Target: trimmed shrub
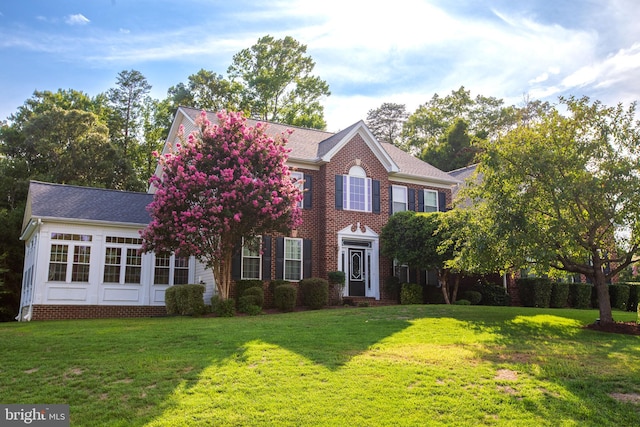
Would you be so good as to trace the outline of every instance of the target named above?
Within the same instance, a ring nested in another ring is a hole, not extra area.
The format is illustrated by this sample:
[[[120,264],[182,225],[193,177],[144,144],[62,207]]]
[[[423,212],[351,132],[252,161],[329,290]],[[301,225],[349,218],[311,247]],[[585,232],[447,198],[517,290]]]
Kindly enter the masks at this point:
[[[638,305],[640,297],[640,283],[627,283],[630,288],[629,299],[627,305],[627,311],[638,311]]]
[[[412,304],[423,304],[423,289],[421,285],[417,284],[403,283],[401,289],[401,294],[400,296],[401,304],[405,305]]]
[[[480,292],[476,291],[466,291],[462,294],[463,300],[467,300],[471,305],[475,305],[479,304],[482,300],[482,295]]]
[[[500,284],[489,283],[483,282],[479,282],[474,289],[481,293],[482,297],[481,304],[491,306],[509,306],[511,302],[510,297],[507,293],[504,287]]]
[[[247,289],[246,289],[243,294],[243,298],[245,296],[251,296],[255,297],[255,301],[254,304],[258,306],[260,308],[262,308],[264,304],[264,291],[262,287],[252,287]]]
[[[423,301],[429,304],[444,304],[445,302],[444,295],[443,295],[441,287],[434,286],[428,285],[423,288]]]
[[[400,293],[401,287],[399,278],[395,276],[389,276],[384,280],[383,285],[383,291],[386,296],[397,302],[400,302]]]
[[[630,291],[630,286],[626,284],[620,283],[618,284],[613,284],[609,285],[609,292],[611,307],[617,309],[626,310],[629,299]]]
[[[291,311],[295,308],[297,296],[297,288],[290,284],[284,284],[275,288],[274,295],[274,303],[275,307],[282,311]]]
[[[243,296],[245,291],[250,288],[255,287],[263,288],[263,281],[256,279],[250,280],[239,280],[234,283],[235,289],[235,295],[238,299]]]
[[[454,304],[457,305],[471,305],[471,302],[469,300],[463,299],[459,299],[461,300],[456,300]]]
[[[262,312],[262,308],[257,303],[259,298],[255,295],[244,295],[238,299],[238,310],[243,313],[254,315],[258,314]]]
[[[516,280],[521,302],[524,307],[530,307],[547,308],[550,306],[550,302],[553,284],[549,279],[543,278],[521,278]]]
[[[583,309],[587,309],[591,308],[591,294],[593,286],[587,283],[571,283],[569,287],[569,303],[572,308]]]
[[[555,308],[565,308],[568,304],[570,284],[566,282],[553,282],[552,287],[550,302],[550,307]]]
[[[235,313],[235,301],[232,297],[226,300],[220,300],[219,295],[214,295],[211,300],[212,313],[220,317],[234,317]]]
[[[328,304],[328,284],[327,280],[320,278],[308,278],[299,282],[300,291],[302,294],[302,299],[303,305],[307,306],[312,309],[320,309]]]
[[[175,285],[168,288],[165,292],[165,303],[168,314],[189,315],[195,316],[202,315],[206,310],[203,298],[205,287],[199,284],[188,284],[186,285]]]
[[[327,273],[329,282],[330,283],[332,284],[345,285],[346,276],[344,272],[342,271],[332,271]]]

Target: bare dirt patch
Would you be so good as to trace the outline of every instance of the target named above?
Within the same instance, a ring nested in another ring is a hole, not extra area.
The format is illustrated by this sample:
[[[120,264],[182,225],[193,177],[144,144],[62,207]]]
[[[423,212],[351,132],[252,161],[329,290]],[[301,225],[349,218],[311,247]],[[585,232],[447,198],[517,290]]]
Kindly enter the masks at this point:
[[[628,403],[637,404],[635,405],[640,405],[640,394],[632,393],[610,393],[609,396],[621,402]]]
[[[515,381],[519,378],[517,372],[507,369],[501,369],[499,370],[498,370],[494,378],[496,380],[504,380]]]

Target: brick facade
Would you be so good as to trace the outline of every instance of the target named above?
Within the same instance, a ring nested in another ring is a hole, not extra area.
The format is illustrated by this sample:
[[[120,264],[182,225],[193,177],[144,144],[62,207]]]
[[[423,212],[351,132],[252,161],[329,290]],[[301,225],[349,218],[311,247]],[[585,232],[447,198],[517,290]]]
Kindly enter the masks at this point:
[[[124,306],[102,305],[33,305],[31,320],[54,320],[77,319],[104,318],[129,318],[152,317],[166,316],[166,310],[164,306]]]

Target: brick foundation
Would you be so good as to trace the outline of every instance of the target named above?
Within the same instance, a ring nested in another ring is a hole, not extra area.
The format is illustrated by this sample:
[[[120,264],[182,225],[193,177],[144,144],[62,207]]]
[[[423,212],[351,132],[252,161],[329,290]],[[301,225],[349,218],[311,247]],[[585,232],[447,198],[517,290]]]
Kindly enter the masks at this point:
[[[56,320],[79,319],[104,318],[125,318],[166,316],[166,306],[122,306],[100,305],[33,305],[31,320]]]

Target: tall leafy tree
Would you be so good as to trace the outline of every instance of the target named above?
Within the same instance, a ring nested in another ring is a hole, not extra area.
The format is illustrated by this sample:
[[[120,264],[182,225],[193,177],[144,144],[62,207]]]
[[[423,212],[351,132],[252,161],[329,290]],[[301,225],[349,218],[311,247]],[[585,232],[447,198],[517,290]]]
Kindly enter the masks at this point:
[[[285,146],[287,134],[273,140],[265,134],[265,125],[259,123],[254,127],[248,127],[242,114],[220,112],[218,116],[219,125],[210,123],[204,114],[196,121],[200,130],[189,135],[187,140],[175,147],[175,151],[159,158],[162,169],[162,177],[153,176],[152,183],[157,190],[150,208],[152,221],[143,232],[143,251],[170,252],[186,256],[195,256],[205,265],[213,270],[217,288],[222,299],[228,299],[230,290],[232,255],[242,237],[249,238],[271,232],[286,232],[300,224],[300,213],[297,204],[303,196],[292,181],[286,163],[288,150]]]
[[[256,119],[308,126],[322,129],[326,127],[323,108],[319,101],[324,96],[330,96],[328,84],[317,76],[311,75],[316,64],[311,57],[306,54],[307,47],[289,36],[282,39],[276,39],[271,36],[263,36],[252,47],[242,50],[235,55],[227,72],[231,80],[240,83],[243,87],[245,100],[250,104],[251,115]]]
[[[365,122],[373,134],[381,141],[391,143],[401,148],[404,148],[402,137],[402,132],[403,126],[408,117],[405,104],[389,103],[383,103],[380,107],[368,111],[367,117]]]
[[[420,106],[414,113],[410,115],[403,129],[403,134],[410,150],[418,153],[425,149],[431,149],[440,143],[450,127],[459,119],[464,120],[468,127],[468,134],[483,139],[494,139],[504,130],[513,124],[515,120],[514,107],[505,107],[502,100],[491,97],[479,95],[474,99],[469,92],[462,85],[459,89],[444,97],[434,94],[431,100]]]
[[[381,242],[382,254],[412,268],[416,268],[420,270],[436,270],[444,299],[447,304],[455,302],[459,283],[459,275],[454,276],[453,288],[450,283],[452,268],[447,262],[453,258],[453,242],[450,238],[451,232],[443,218],[450,213],[437,212],[431,213],[418,213],[411,211],[405,211],[394,214],[383,228],[380,236]]]
[[[479,150],[478,142],[480,138],[468,135],[468,125],[463,119],[456,119],[446,132],[441,138],[438,144],[426,146],[419,157],[426,162],[444,171],[449,171],[467,166],[473,163]]]
[[[109,126],[114,141],[123,151],[125,158],[129,155],[132,148],[138,142],[137,139],[140,134],[141,120],[144,101],[152,86],[148,83],[146,79],[139,71],[133,70],[123,70],[118,75],[116,81],[116,87],[110,89],[106,94],[110,106],[112,110]]]
[[[636,118],[635,105],[610,107],[586,99],[560,99],[561,106],[567,110],[565,116],[555,107],[535,122],[520,126],[491,144],[487,143],[478,168],[483,179],[469,187],[467,194],[474,202],[470,208],[470,214],[481,226],[467,236],[475,236],[471,248],[484,249],[485,254],[466,253],[470,258],[484,258],[488,252],[503,265],[511,265],[516,268],[531,267],[540,272],[558,270],[584,276],[593,283],[597,292],[601,323],[613,322],[607,282],[631,263],[640,251],[640,125]]]

